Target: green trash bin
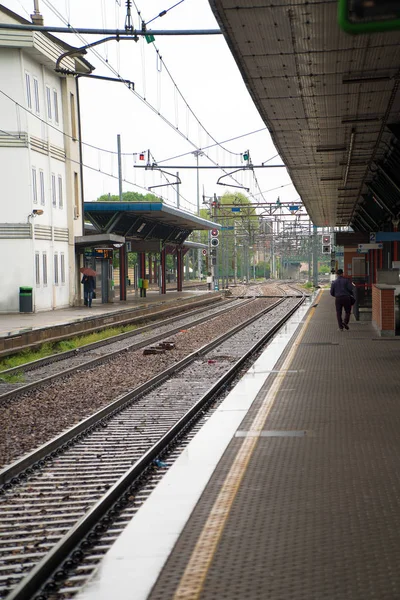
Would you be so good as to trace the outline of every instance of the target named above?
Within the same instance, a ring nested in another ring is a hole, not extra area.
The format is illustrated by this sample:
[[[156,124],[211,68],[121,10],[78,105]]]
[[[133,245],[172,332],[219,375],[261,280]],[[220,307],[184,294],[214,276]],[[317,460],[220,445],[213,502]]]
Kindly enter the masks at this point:
[[[32,287],[19,287],[19,308],[21,313],[26,313],[33,312],[33,291]]]

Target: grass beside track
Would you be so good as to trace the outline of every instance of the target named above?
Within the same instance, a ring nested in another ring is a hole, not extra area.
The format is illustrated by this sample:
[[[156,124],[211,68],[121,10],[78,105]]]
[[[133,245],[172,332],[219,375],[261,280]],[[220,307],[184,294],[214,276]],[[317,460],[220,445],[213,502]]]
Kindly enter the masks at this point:
[[[126,325],[128,326],[114,327],[91,333],[86,335],[82,335],[58,342],[46,342],[39,347],[32,350],[25,350],[19,353],[3,358],[0,362],[0,373],[8,369],[13,368],[50,356],[71,350],[127,332],[137,329],[139,325]],[[16,383],[24,380],[22,372],[8,375],[6,374],[0,376],[0,380],[10,383]],[[141,328],[145,323],[141,323]]]

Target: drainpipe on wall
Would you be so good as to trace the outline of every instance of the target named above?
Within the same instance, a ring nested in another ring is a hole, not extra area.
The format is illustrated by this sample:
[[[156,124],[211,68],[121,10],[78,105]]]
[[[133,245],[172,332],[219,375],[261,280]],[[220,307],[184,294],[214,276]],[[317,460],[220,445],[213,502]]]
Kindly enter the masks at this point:
[[[82,230],[82,235],[84,235],[84,195],[83,172],[83,160],[82,143],[81,120],[80,106],[79,85],[78,83],[79,75],[76,78],[76,87],[77,107],[78,125],[79,147],[80,176],[81,200],[81,208]]]

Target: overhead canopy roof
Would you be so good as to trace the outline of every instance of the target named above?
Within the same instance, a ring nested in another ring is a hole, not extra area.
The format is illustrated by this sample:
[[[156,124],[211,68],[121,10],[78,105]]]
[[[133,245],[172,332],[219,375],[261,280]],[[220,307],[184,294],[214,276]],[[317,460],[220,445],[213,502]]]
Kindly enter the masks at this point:
[[[389,126],[400,122],[399,70],[400,58],[400,32],[352,36],[341,31],[337,23],[337,0],[281,1],[267,3],[263,0],[209,0],[251,95],[266,125],[314,224],[343,226],[350,224],[356,229],[372,229],[400,211],[400,179],[393,144],[398,140]],[[371,187],[378,187],[383,197],[379,200],[370,187],[378,175],[380,181]],[[379,164],[392,181],[379,170]]]
[[[124,237],[112,234],[93,234],[89,236],[88,235],[80,236],[75,236],[75,246],[86,247],[94,246],[98,246],[101,244],[106,244],[111,245],[116,243],[118,244],[125,243],[125,239]]]
[[[146,251],[155,252],[160,250],[160,242],[164,245],[169,244],[182,245],[193,230],[209,230],[215,228],[221,228],[219,224],[195,216],[180,210],[167,206],[162,203],[150,202],[84,202],[84,218],[92,223],[97,234],[113,234],[121,236],[131,243],[131,249],[135,251]]]

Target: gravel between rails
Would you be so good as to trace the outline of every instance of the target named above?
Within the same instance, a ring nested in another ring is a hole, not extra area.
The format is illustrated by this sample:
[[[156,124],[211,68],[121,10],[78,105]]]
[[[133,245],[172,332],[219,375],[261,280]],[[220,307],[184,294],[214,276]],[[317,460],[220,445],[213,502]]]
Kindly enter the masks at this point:
[[[249,318],[274,303],[274,299],[258,299],[250,305],[242,307],[223,316],[219,316],[189,330],[183,331],[167,339],[175,343],[175,349],[160,355],[143,355],[143,350],[123,352],[111,362],[76,373],[45,387],[24,394],[8,403],[4,401],[0,405],[2,420],[2,435],[0,439],[0,467],[8,464],[20,456],[32,450],[111,402],[119,396],[140,385],[218,336],[232,328],[238,322]]]
[[[230,295],[234,297],[243,296],[272,296],[281,297],[282,295],[293,296],[297,293],[303,294],[304,290],[298,282],[289,283],[288,281],[270,281],[272,282],[241,284],[240,282],[238,285],[229,288]]]

